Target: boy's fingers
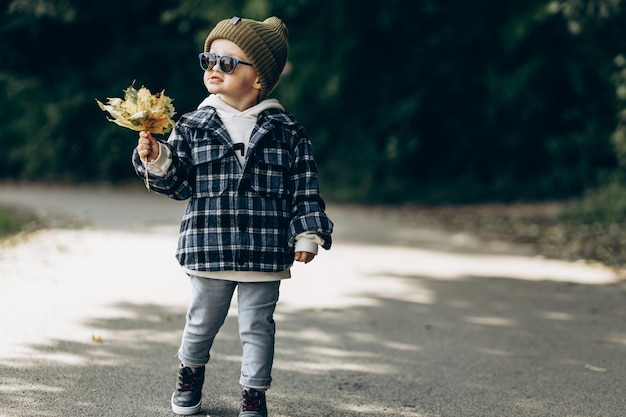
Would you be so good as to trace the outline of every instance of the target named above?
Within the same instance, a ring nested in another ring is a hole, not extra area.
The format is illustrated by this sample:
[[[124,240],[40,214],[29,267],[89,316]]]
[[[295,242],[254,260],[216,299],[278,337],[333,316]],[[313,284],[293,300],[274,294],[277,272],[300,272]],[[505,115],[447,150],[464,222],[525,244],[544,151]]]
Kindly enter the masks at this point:
[[[139,134],[139,140],[143,140],[142,139],[146,141],[146,143],[153,143],[157,141],[153,138],[153,137],[150,132],[146,131],[140,131]]]
[[[296,252],[295,256],[295,260],[299,262],[304,262],[305,264],[311,261],[315,256],[315,254],[307,252]]]
[[[150,141],[149,139],[144,138],[140,138],[138,141],[138,145],[142,145],[148,148],[158,147],[158,143]]]

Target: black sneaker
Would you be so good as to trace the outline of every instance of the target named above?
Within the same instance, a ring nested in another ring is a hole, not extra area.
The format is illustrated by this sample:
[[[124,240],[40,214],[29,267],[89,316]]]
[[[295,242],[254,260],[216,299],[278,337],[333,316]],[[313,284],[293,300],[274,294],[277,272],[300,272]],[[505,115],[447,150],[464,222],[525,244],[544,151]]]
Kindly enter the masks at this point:
[[[267,413],[265,393],[251,388],[243,390],[242,395],[239,417],[267,417]]]
[[[195,371],[188,367],[181,367],[179,370],[176,387],[171,400],[171,404],[173,412],[180,415],[190,415],[198,413],[201,409],[202,395],[202,388],[204,380],[205,366],[194,369]]]

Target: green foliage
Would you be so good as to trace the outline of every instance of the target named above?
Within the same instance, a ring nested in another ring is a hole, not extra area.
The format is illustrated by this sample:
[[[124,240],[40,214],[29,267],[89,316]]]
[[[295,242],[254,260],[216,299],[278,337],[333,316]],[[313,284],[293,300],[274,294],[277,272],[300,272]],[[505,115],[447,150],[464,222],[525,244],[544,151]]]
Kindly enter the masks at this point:
[[[0,65],[0,93],[7,98],[0,103],[0,141],[4,148],[0,160],[0,176],[21,179],[118,180],[130,178],[133,174],[128,158],[136,143],[136,134],[109,125],[93,100],[119,95],[135,79],[157,91],[167,87],[167,94],[177,97],[178,103],[189,108],[202,96],[201,90],[195,97],[182,93],[190,90],[188,81],[179,75],[170,76],[178,71],[189,74],[195,67],[181,58],[193,54],[197,49],[175,25],[160,22],[162,7],[172,7],[176,1],[161,1],[158,8],[149,0],[130,2],[114,1],[90,3],[75,1],[56,2],[20,0],[3,7],[0,23],[0,45],[6,53]],[[198,86],[203,87],[199,76]]]
[[[3,236],[8,234],[14,230],[14,222],[13,217],[10,213],[3,210],[0,210],[0,236]]]
[[[14,210],[2,208],[0,208],[0,238],[6,237],[17,233],[21,231],[29,228],[29,226],[33,220],[32,218],[23,213],[19,213]]]
[[[618,112],[617,120],[618,119],[617,127],[613,134],[612,139],[621,167],[626,169],[626,57],[621,54],[616,56],[615,61],[616,71],[613,75],[613,81],[616,87],[616,97]]]
[[[562,218],[576,223],[609,225],[619,223],[626,223],[626,186],[616,181],[592,190],[587,191],[582,197],[571,202],[567,207],[562,215]]]
[[[626,149],[622,123],[616,128],[616,116],[624,107],[622,67],[615,68],[616,59],[626,48],[625,12],[620,0],[495,2],[487,1],[461,2],[450,0],[391,1],[237,0],[210,3],[199,0],[150,0],[97,2],[34,0],[13,0],[0,8],[0,45],[4,51],[0,67],[0,141],[5,149],[0,155],[0,177],[122,181],[134,176],[128,159],[137,136],[107,123],[93,100],[119,95],[134,79],[156,92],[165,88],[180,114],[193,109],[206,93],[195,57],[215,22],[233,15],[261,19],[274,14],[285,20],[290,31],[290,72],[285,74],[274,95],[304,124],[314,144],[325,194],[335,199],[386,202],[454,202],[559,198],[572,196],[596,185],[600,174],[617,168],[616,150]]]

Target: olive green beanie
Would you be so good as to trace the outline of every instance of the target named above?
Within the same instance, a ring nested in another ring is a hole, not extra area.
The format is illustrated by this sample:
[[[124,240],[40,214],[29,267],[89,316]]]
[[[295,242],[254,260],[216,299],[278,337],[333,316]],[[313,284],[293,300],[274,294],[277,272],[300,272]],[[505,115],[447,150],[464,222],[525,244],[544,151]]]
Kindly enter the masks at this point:
[[[208,52],[213,41],[217,39],[224,39],[234,42],[250,59],[260,79],[261,87],[259,102],[272,92],[277,83],[286,63],[288,52],[288,30],[284,23],[276,17],[270,17],[262,22],[249,19],[244,19],[237,17],[220,21],[209,34],[205,41],[204,51]]]

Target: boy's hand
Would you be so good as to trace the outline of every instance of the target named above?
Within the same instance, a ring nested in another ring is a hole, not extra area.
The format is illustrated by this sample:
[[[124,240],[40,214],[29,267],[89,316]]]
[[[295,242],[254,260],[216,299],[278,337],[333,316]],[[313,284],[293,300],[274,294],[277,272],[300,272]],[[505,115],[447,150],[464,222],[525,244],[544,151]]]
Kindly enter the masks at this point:
[[[154,161],[159,155],[160,150],[158,141],[154,139],[150,132],[144,131],[140,131],[139,136],[137,149],[140,157],[143,161],[150,162]]]
[[[301,262],[308,263],[313,260],[313,259],[316,255],[312,253],[308,252],[296,252],[295,255],[295,261]]]

